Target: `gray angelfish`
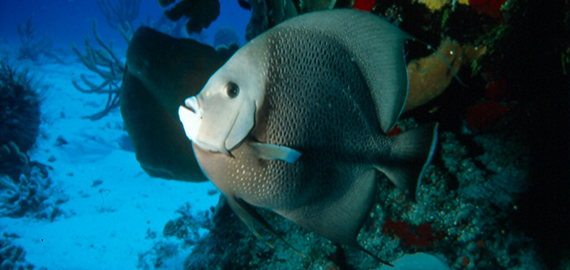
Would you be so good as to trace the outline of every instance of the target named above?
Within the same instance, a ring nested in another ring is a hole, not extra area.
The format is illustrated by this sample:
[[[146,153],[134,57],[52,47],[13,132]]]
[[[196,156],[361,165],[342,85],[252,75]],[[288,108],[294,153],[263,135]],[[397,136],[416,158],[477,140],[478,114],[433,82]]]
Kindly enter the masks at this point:
[[[199,164],[204,173],[227,197],[231,207],[257,236],[252,224],[254,219],[270,230],[270,226],[257,214],[252,206],[268,208],[288,219],[334,242],[356,247],[377,258],[357,243],[356,237],[373,204],[377,189],[377,172],[382,172],[413,201],[425,167],[430,161],[436,142],[437,124],[426,125],[395,136],[385,135],[395,125],[406,100],[408,83],[403,44],[410,36],[377,16],[359,11],[343,9],[313,12],[287,20],[254,39],[238,51],[211,77],[199,94],[188,98],[179,110],[179,116],[188,137],[191,141]]]

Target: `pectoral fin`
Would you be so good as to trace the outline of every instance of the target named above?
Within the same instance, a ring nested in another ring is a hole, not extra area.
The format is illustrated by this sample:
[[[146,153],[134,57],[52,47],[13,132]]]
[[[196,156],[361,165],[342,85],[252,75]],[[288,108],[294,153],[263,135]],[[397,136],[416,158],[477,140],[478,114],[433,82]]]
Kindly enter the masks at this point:
[[[250,143],[250,145],[254,150],[258,152],[260,158],[266,160],[280,160],[285,161],[289,163],[295,163],[301,155],[301,153],[293,149],[284,146],[280,146],[271,144],[257,143]]]

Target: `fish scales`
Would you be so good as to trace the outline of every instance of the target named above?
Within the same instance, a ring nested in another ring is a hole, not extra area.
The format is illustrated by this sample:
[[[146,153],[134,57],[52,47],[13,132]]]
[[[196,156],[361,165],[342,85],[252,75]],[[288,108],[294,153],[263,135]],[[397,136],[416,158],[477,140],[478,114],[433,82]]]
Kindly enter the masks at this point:
[[[266,126],[257,127],[265,132],[265,141],[270,144],[283,145],[302,152],[303,156],[294,164],[277,161],[269,161],[265,170],[275,191],[270,193],[265,200],[259,201],[244,199],[252,204],[277,210],[295,208],[321,198],[339,199],[352,183],[346,179],[354,179],[365,171],[373,168],[373,164],[380,161],[382,153],[389,152],[390,137],[377,135],[381,133],[369,91],[356,65],[350,60],[350,56],[342,45],[322,34],[300,29],[283,29],[268,38],[269,67],[266,86],[267,117]],[[299,196],[305,193],[313,194],[300,201]]]

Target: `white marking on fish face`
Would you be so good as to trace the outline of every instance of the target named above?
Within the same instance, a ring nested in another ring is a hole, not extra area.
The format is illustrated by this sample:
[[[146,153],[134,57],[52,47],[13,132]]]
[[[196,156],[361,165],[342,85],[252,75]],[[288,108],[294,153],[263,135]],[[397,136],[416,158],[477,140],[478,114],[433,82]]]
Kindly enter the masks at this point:
[[[240,143],[251,131],[255,123],[256,112],[262,104],[265,90],[264,79],[260,74],[262,65],[259,61],[255,61],[256,53],[251,53],[252,49],[245,46],[234,55],[228,62],[212,75],[204,87],[198,95],[186,99],[184,106],[179,107],[179,117],[188,138],[199,147],[210,152],[216,152],[231,156],[229,152]]]

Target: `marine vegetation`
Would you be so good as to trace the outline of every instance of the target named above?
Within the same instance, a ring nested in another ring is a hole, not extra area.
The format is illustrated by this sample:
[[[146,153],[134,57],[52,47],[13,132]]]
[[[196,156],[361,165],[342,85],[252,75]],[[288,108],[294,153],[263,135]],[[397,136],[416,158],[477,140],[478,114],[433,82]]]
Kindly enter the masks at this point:
[[[30,161],[26,154],[34,145],[39,132],[40,114],[38,93],[32,87],[26,71],[18,71],[11,67],[6,61],[2,61],[0,69],[0,101],[3,109],[0,114],[0,216],[20,217],[31,216],[41,219],[47,219],[51,221],[61,213],[57,205],[68,200],[53,183],[48,176],[47,167],[39,162]]]
[[[72,42],[71,45],[73,50],[83,64],[90,70],[98,74],[104,81],[100,83],[95,83],[88,80],[83,73],[80,77],[82,81],[87,87],[81,86],[77,81],[72,81],[75,88],[83,93],[96,94],[107,94],[108,98],[104,109],[93,115],[84,117],[92,120],[96,120],[101,118],[108,114],[111,110],[118,107],[120,103],[120,84],[125,72],[124,62],[123,64],[113,51],[112,42],[107,45],[103,42],[97,31],[96,20],[93,20],[93,33],[97,42],[103,49],[96,48],[91,45],[87,36],[85,39],[85,54],[82,54]]]
[[[18,60],[29,59],[35,62],[39,60],[40,56],[44,55],[44,56],[55,59],[57,61],[62,64],[65,64],[65,62],[53,53],[52,44],[52,40],[44,34],[40,39],[36,38],[35,34],[36,26],[32,24],[32,17],[30,16],[22,27],[19,23],[17,29],[18,35],[20,36],[21,44],[19,48],[19,53],[17,57]]]
[[[101,38],[97,30],[96,21],[93,19],[93,34],[97,42],[101,48],[97,48],[90,43],[87,36],[85,40],[85,53],[81,53],[73,43],[71,45],[74,52],[88,69],[98,74],[104,80],[100,83],[95,83],[87,79],[83,73],[81,76],[82,83],[86,86],[81,86],[79,82],[73,81],[75,88],[84,93],[95,94],[103,94],[108,95],[107,102],[102,110],[96,114],[84,117],[93,120],[98,120],[120,105],[121,91],[120,85],[125,72],[125,63],[120,62],[119,58],[113,50],[112,41],[107,45]],[[140,0],[123,0],[119,1],[97,0],[100,9],[105,16],[108,24],[113,28],[118,30],[121,34],[126,42],[129,43],[133,35],[135,29],[133,22],[138,16],[140,4]],[[180,36],[180,30],[183,23],[179,22],[167,22],[165,17],[161,17],[158,21],[154,22],[147,18],[146,25],[173,36]],[[226,47],[221,47],[220,52],[228,57],[237,49],[234,45]],[[180,3],[176,5],[173,11],[165,12],[165,16],[184,9],[186,4]]]
[[[117,1],[103,0],[97,0],[98,7],[104,15],[108,24],[111,28],[116,29],[121,33],[127,42],[134,31],[133,21],[138,17],[140,8],[140,0],[121,0]]]

